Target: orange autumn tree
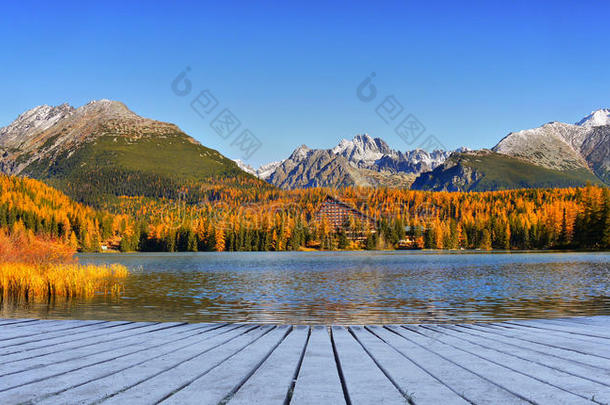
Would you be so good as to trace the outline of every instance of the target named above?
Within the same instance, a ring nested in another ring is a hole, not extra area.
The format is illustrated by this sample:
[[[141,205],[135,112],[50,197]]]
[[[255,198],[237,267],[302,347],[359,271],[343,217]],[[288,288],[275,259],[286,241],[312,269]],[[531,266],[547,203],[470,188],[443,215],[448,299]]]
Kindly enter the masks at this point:
[[[317,208],[329,195],[346,203],[375,220],[377,229],[373,233],[364,231],[358,221],[349,221],[347,233],[351,235],[364,235],[360,242],[349,244],[353,248],[395,247],[406,237],[417,247],[452,249],[537,249],[571,247],[576,248],[603,248],[605,242],[601,235],[609,214],[606,208],[608,194],[605,188],[594,186],[560,189],[531,189],[470,193],[428,192],[397,189],[372,189],[349,187],[337,189],[315,188],[296,190],[282,190],[254,187],[242,189],[216,183],[208,189],[210,197],[193,204],[175,204],[170,200],[122,199],[117,211],[144,219],[143,234],[147,235],[148,247],[144,242],[143,250],[163,248],[156,240],[181,237],[180,232],[191,232],[196,236],[199,250],[281,250],[315,246],[325,249],[333,249],[346,244],[339,241],[343,231],[332,229],[322,221],[316,219]],[[224,243],[217,243],[216,234],[222,235]],[[159,230],[158,223],[163,223],[167,226]],[[179,232],[170,231],[179,228],[183,230]],[[177,213],[168,215],[173,209]],[[167,221],[174,223],[168,227]]]
[[[185,187],[179,200],[124,197],[108,202],[107,211],[100,211],[72,201],[62,193],[35,180],[0,175],[0,228],[9,234],[15,226],[22,227],[36,235],[54,239],[78,249],[96,251],[104,244],[124,250],[174,251],[229,250],[295,250],[307,247],[318,247],[324,249],[393,248],[404,245],[407,240],[415,247],[453,249],[487,249],[608,248],[610,215],[608,188],[595,186],[560,189],[530,189],[472,193],[428,192],[401,189],[350,187],[336,189],[316,188],[293,190],[280,190],[254,182],[225,182],[216,178],[208,184]],[[375,221],[375,230],[370,230],[358,219],[348,221],[340,230],[316,218],[318,208],[328,196],[339,199]],[[345,243],[346,234],[351,238],[350,244]]]
[[[101,244],[114,238],[120,239],[120,231],[115,225],[114,216],[106,212],[96,210],[90,207],[75,202],[59,191],[39,181],[22,177],[0,175],[0,228],[9,234],[14,226],[19,223],[27,230],[40,237],[54,239],[70,245],[81,250],[88,250],[95,251],[100,250]]]

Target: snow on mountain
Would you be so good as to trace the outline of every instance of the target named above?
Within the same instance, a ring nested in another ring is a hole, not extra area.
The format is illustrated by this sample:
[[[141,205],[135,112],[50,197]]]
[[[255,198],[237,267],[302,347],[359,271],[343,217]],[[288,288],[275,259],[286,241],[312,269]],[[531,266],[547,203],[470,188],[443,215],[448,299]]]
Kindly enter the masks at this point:
[[[41,132],[46,130],[51,127],[64,118],[74,113],[75,108],[65,103],[55,107],[47,105],[43,105],[35,107],[19,115],[16,120],[9,125],[0,129],[0,147],[14,148],[19,146],[19,144]]]
[[[342,139],[338,145],[331,149],[332,153],[346,157],[349,160],[353,162],[358,162],[362,161],[368,163],[376,161],[386,154],[390,154],[393,152],[386,143],[381,139],[379,138],[372,139],[368,134],[357,135],[351,140]]]
[[[282,161],[276,161],[261,165],[257,170],[257,175],[260,179],[267,180],[273,173],[277,168],[279,166],[283,163],[283,159]]]
[[[332,149],[311,149],[304,145],[296,149],[289,157],[270,168],[269,173],[264,179],[279,187],[285,188],[308,187],[317,185],[330,186],[354,184],[404,187],[412,178],[433,170],[443,164],[453,153],[460,154],[469,153],[469,149],[463,148],[453,151],[435,151],[413,150],[404,152],[393,150],[381,138],[373,138],[366,134],[360,134],[351,139],[343,139]],[[552,122],[537,128],[513,132],[504,137],[492,150],[497,153],[511,156],[547,169],[584,173],[591,172],[610,185],[610,109],[600,109],[593,112],[575,124]]]
[[[312,149],[304,145],[298,146],[287,159],[262,166],[256,170],[259,177],[281,188],[292,188],[316,186],[341,186],[350,185],[406,187],[414,180],[415,176],[423,172],[432,170],[444,162],[452,152],[448,151],[439,151],[429,152],[420,149],[406,152],[402,152],[391,149],[386,142],[379,138],[373,138],[367,134],[359,134],[350,140],[342,139],[337,146],[330,149]]]
[[[233,160],[237,165],[240,169],[250,174],[257,176],[257,171],[250,165],[246,163],[239,159],[233,159]]]
[[[395,172],[402,172],[417,173],[433,169],[444,161],[452,152],[450,151],[437,151],[429,152],[419,149],[403,152],[391,149],[383,139],[379,138],[373,138],[366,134],[358,134],[351,140],[344,139],[335,147],[330,150],[333,154],[344,157],[354,167],[377,170],[389,170]]]
[[[570,140],[580,139],[584,129],[574,125],[552,122],[540,127],[511,133],[501,140],[492,150],[499,153],[524,159],[537,165],[556,170],[567,170],[587,167],[587,163],[576,148],[571,144]]]
[[[311,149],[305,145],[303,144],[293,151],[293,152],[288,159],[298,162],[306,158],[311,151]]]
[[[122,102],[107,100],[97,100],[75,109],[66,103],[55,107],[44,105],[28,110],[6,127],[0,129],[0,172],[11,175],[27,176],[38,179],[48,180],[75,199],[93,204],[101,203],[109,195],[140,195],[149,197],[166,196],[181,189],[184,184],[190,184],[195,179],[200,182],[222,175],[229,175],[239,179],[246,177],[233,163],[216,151],[205,147],[173,124],[142,117],[129,110]]]
[[[587,127],[594,127],[601,126],[610,125],[610,109],[601,109],[594,111],[583,119],[576,123],[576,125]]]
[[[540,127],[510,133],[493,148],[495,152],[520,158],[536,165],[555,170],[591,170],[601,179],[607,182],[610,180],[610,109],[601,109],[591,113],[576,124],[553,122],[545,124]]]
[[[263,180],[267,180],[273,173],[276,169],[283,161],[277,161],[264,164],[260,166],[256,170],[255,168],[239,159],[234,159],[234,161],[238,166],[242,170],[259,178]]]

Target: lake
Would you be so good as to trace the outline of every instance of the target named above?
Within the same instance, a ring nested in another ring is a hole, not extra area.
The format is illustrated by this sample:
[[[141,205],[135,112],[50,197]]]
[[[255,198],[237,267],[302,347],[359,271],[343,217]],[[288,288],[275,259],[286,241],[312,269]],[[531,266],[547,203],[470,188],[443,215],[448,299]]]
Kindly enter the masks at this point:
[[[125,284],[125,293],[120,297],[97,296],[91,299],[59,300],[41,303],[3,302],[0,311],[1,317],[154,321],[293,323],[300,324],[360,324],[446,322],[467,322],[605,314],[610,316],[610,253],[535,253],[529,252],[507,253],[407,251],[389,252],[289,252],[82,254],[78,255],[80,263],[122,263],[132,271]]]

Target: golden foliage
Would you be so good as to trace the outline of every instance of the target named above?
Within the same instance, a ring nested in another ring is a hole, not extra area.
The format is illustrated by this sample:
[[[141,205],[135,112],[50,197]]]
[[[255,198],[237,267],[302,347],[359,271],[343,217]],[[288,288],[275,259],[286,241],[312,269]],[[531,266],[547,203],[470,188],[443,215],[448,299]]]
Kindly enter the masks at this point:
[[[126,267],[117,264],[109,265],[80,265],[73,259],[74,251],[72,247],[55,240],[34,236],[31,232],[24,229],[15,229],[10,236],[0,230],[0,299],[36,299],[54,297],[90,297],[98,293],[107,294],[119,294],[122,290],[122,281],[129,275]]]
[[[15,262],[37,265],[63,263],[71,262],[75,253],[75,249],[71,246],[60,242],[55,239],[41,236],[35,236],[32,232],[21,227],[14,227],[10,236],[0,229],[0,263]]]
[[[192,204],[165,199],[153,200],[137,197],[121,197],[117,211],[141,221],[144,245],[149,242],[147,249],[156,250],[181,249],[178,243],[169,244],[168,240],[178,240],[181,232],[195,234],[200,250],[282,250],[321,244],[331,249],[332,243],[322,243],[336,232],[326,222],[316,220],[316,211],[329,194],[380,222],[377,235],[383,236],[387,248],[398,245],[397,240],[403,237],[401,229],[419,230],[425,234],[409,234],[414,246],[441,249],[530,249],[572,247],[601,247],[596,235],[601,233],[599,226],[610,213],[604,206],[609,203],[603,187],[589,186],[577,188],[553,189],[528,189],[470,193],[460,192],[429,192],[400,189],[347,187],[338,189],[320,188],[290,190],[218,187],[209,197]],[[269,244],[262,239],[269,234]],[[255,239],[258,243],[249,243],[248,238]]]
[[[106,265],[57,264],[37,265],[23,263],[0,263],[0,292],[3,299],[32,299],[54,297],[72,298],[77,297],[91,297],[98,293],[105,294],[119,294],[122,290],[121,280],[128,276],[128,271],[124,266],[116,264]]]

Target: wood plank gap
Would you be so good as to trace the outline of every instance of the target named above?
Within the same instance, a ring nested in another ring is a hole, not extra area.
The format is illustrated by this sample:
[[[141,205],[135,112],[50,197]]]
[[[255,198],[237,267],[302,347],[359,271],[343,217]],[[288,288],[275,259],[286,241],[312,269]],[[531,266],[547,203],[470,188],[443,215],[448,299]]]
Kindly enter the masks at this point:
[[[14,339],[34,336],[63,331],[69,331],[75,329],[91,326],[94,326],[100,324],[110,322],[108,321],[101,321],[97,322],[89,323],[82,325],[78,325],[61,329],[56,329],[46,330],[35,333],[28,334],[10,337],[11,338],[0,338],[0,341],[6,341]],[[65,334],[69,334],[72,332],[68,332]]]
[[[430,329],[431,331],[449,336],[456,339],[462,340],[471,344],[509,356],[553,370],[560,373],[566,374],[598,384],[608,387],[610,387],[609,381],[597,380],[583,374],[577,374],[564,368],[560,368],[529,358],[518,355],[513,352],[502,350],[498,348],[475,341],[457,335],[439,331],[435,329]],[[452,330],[453,329],[444,328],[443,329],[463,334],[464,332]],[[518,347],[519,349],[529,351],[536,352],[524,347]],[[575,363],[568,359],[561,359],[568,362]],[[545,353],[538,352],[536,353],[546,355]],[[503,342],[498,342],[501,344],[506,344]],[[479,339],[484,339],[486,338],[479,337]],[[554,384],[548,383],[550,385]]]
[[[425,346],[416,342],[411,339],[387,326],[383,326],[388,330],[398,335],[421,348],[438,356],[452,364],[475,375],[500,389],[505,391],[515,396],[528,403],[535,404],[533,401],[513,391],[508,388],[501,385],[489,379],[483,375],[473,370],[467,368],[461,365],[441,354],[431,350]],[[402,325],[401,327],[414,333],[416,333],[424,337],[427,337],[420,332],[410,330],[407,325]]]
[[[89,332],[101,331],[100,335],[87,336],[60,342],[54,342],[53,345],[59,345],[76,342],[83,340],[94,338],[101,335],[111,338],[115,333],[119,333],[130,330],[139,329],[145,327],[162,324],[158,322],[157,323],[147,324],[135,324],[135,326],[125,329],[117,331],[119,332],[104,333],[104,329],[109,329],[110,327],[105,327],[88,331]],[[45,346],[37,346],[0,354],[0,357],[7,356],[19,353],[24,353],[30,351],[39,350]],[[59,351],[54,351],[45,354],[22,358],[20,359],[2,362],[6,364],[17,361],[27,360],[26,359],[38,357],[58,352]],[[81,345],[81,346],[72,347],[69,349],[82,348],[91,344]],[[34,343],[45,340],[47,339],[42,339],[27,343]],[[111,327],[119,326],[125,326],[123,325],[114,325]],[[26,344],[21,344],[16,347],[20,347]],[[65,336],[57,336],[57,338],[61,338]],[[6,346],[10,348],[14,346]],[[99,341],[94,344],[100,343]]]
[[[134,384],[124,387],[120,390],[91,403],[90,405],[99,404],[105,401],[131,389],[149,380],[175,368],[186,362],[190,361],[233,340],[246,334],[253,330],[258,328],[258,326],[254,325],[247,326],[243,324],[231,324],[227,330],[220,333],[217,336],[224,334],[237,329],[244,328],[242,332],[209,348],[190,357],[172,366],[154,374],[143,380],[141,380]],[[153,357],[136,364],[127,367],[96,379],[100,379],[137,366],[155,358],[167,355],[167,352],[158,356]],[[175,349],[172,353],[188,346],[188,345]],[[77,386],[84,385],[85,384],[80,384]],[[186,339],[192,336],[188,336]],[[91,381],[85,382],[90,383]]]
[[[197,330],[198,329],[205,327],[209,327],[211,328],[206,330],[210,331],[215,330],[222,327],[230,325],[229,323],[187,323],[187,325],[194,325],[198,326]],[[187,332],[192,329],[186,329],[188,330],[181,331],[176,334],[188,333]]]
[[[331,344],[336,365],[344,396],[347,405],[352,405],[347,386],[341,365],[341,362],[337,350],[333,332],[332,327],[329,329]]]
[[[559,328],[545,327],[540,324],[535,325],[523,323],[516,323],[508,321],[507,324],[522,327],[530,328],[534,329],[547,330],[551,331],[565,334],[570,335],[577,335],[590,337],[602,339],[606,340],[610,340],[610,336],[606,336],[587,333],[583,333],[569,330],[564,330]]]
[[[365,326],[365,330],[366,330],[373,335],[385,343],[394,350],[424,372],[444,386],[449,390],[467,402],[471,404],[475,405],[472,401],[465,396],[454,389],[449,385],[435,375],[417,362],[411,358],[405,353],[397,348],[393,345],[384,339],[368,326]],[[380,326],[390,332],[402,337],[401,335],[390,329],[384,326]],[[438,356],[438,354],[434,353],[433,354]]]
[[[183,349],[192,345],[190,342],[169,352],[165,352],[148,358],[144,360],[119,369],[116,369],[110,372],[71,386],[56,392],[54,392],[37,399],[38,401],[58,395],[70,390],[108,377],[126,370],[134,368],[152,360],[168,355]],[[256,328],[253,327],[249,329],[217,344],[184,361],[187,361],[195,357],[199,356],[224,344]],[[92,403],[93,404],[98,404],[120,393],[138,385],[147,380],[142,380],[134,384],[123,388],[123,389]],[[244,325],[234,325],[226,330],[215,336],[220,336],[224,334],[244,327]],[[181,339],[175,340],[174,342],[187,339],[212,330],[212,329],[198,332]],[[169,370],[183,363],[182,361],[172,367],[164,370],[149,377],[152,378]],[[213,330],[219,329],[218,328],[214,328]]]
[[[232,388],[221,401],[219,401],[218,405],[226,405],[240,388],[245,384],[248,380],[262,365],[271,355],[293,330],[293,326],[290,326],[286,331],[282,337],[268,352],[244,377],[233,389]]]
[[[5,326],[18,324],[36,322],[40,320],[38,319],[21,319],[19,320],[10,321],[8,320],[2,322],[4,323],[0,324],[0,327]]]
[[[300,356],[290,385],[288,390],[283,405],[289,405],[291,401],[296,383],[302,366],[306,351],[309,341],[311,334],[311,327],[309,327],[307,337]]]
[[[72,372],[93,366],[99,364],[107,363],[116,359],[124,355],[120,355],[109,359],[103,360],[90,364],[85,365],[69,370],[63,372],[40,378],[20,384],[6,388],[0,389],[0,392],[8,391],[9,390],[27,385]],[[143,349],[136,350],[125,355],[136,353],[154,348],[161,346],[165,344],[165,342],[159,344],[143,348]],[[161,329],[167,329],[178,326],[181,326],[186,323],[181,323],[183,324],[173,325]],[[134,343],[133,345],[128,345],[123,347],[138,345]],[[22,370],[19,372],[27,371],[29,370]],[[103,351],[103,352],[108,352],[112,350]],[[79,358],[83,358],[80,355]]]
[[[89,326],[97,326],[91,330],[87,330],[74,333],[75,332],[68,332],[49,338],[48,336],[37,339],[28,340],[27,343],[22,342],[18,343],[13,343],[1,346],[0,345],[0,349],[3,349],[11,347],[16,347],[21,346],[25,344],[29,344],[44,341],[49,339],[53,339],[65,337],[72,337],[80,334],[98,330],[108,329],[119,326],[132,323],[130,322],[124,322],[126,323],[108,324],[109,325],[103,324],[86,325]],[[0,354],[2,356],[18,352],[27,351],[28,349],[14,352]],[[70,339],[72,342],[78,339]],[[24,338],[23,336],[19,338]],[[16,337],[12,339],[17,339]]]
[[[552,318],[555,320],[573,324],[593,326],[604,327],[610,327],[610,316],[598,315],[593,316],[584,317],[578,316],[574,317]]]
[[[595,353],[591,353],[578,350],[572,347],[568,347],[564,345],[561,346],[556,344],[551,344],[540,341],[525,338],[521,336],[511,336],[512,338],[532,343],[539,344],[561,350],[565,350],[575,352],[584,355],[598,357],[606,360],[610,360],[610,357],[600,355]],[[519,329],[513,328],[506,328],[513,332],[519,332]],[[478,326],[485,327],[487,326],[479,325]]]
[[[486,328],[478,326],[470,326],[469,328],[476,334],[492,335],[494,339],[498,339],[502,341],[506,341],[523,347],[525,342],[527,347],[533,346],[545,353],[549,352],[557,355],[562,358],[576,358],[578,362],[587,365],[602,369],[606,371],[610,370],[610,363],[604,358],[577,351],[567,348],[550,345],[547,340],[542,341],[534,339],[530,340],[525,340],[520,336],[510,332],[505,332],[494,330],[490,330]]]
[[[57,320],[34,319],[35,322],[16,322],[12,323],[11,327],[14,328],[18,329],[23,328],[27,328],[39,326],[46,326],[60,323],[63,321]],[[75,323],[76,320],[72,319],[73,320],[66,320],[62,322],[66,321],[70,322]]]
[[[582,398],[586,400],[592,400],[593,402],[597,402],[581,394],[569,390],[560,386],[514,368],[507,365],[480,355],[473,351],[462,348],[432,336],[423,334],[420,331],[419,334],[456,350],[468,353],[480,359],[512,371],[550,386],[565,392]],[[541,365],[561,373],[568,374],[562,371],[544,365]],[[435,331],[426,326],[420,326],[420,327],[434,332]],[[403,324],[403,328],[413,331],[407,326]],[[473,343],[474,346],[485,347],[481,345]],[[495,349],[489,349],[496,351]],[[510,355],[513,357],[519,357]]]
[[[610,368],[605,368],[595,365],[564,357],[551,353],[535,349],[531,347],[527,346],[520,345],[516,343],[501,341],[501,343],[507,345],[522,349],[527,350],[534,353],[559,359],[565,361],[577,364],[584,367],[596,368],[597,370],[608,372]],[[448,326],[444,325],[440,327],[447,329],[452,330],[457,332],[484,339],[493,340],[491,336],[483,336],[470,332],[466,332],[461,329],[464,329],[471,331],[476,331],[487,334],[488,332],[481,331],[470,327],[465,325],[454,325]],[[511,339],[513,338],[503,335],[498,335],[506,339]],[[492,336],[495,334],[491,334]]]
[[[381,371],[395,387],[410,405],[415,405],[415,404],[410,394],[403,389],[393,378],[389,373],[377,360],[372,354],[365,346],[360,340],[354,332],[351,326],[348,327],[348,331],[354,338],[366,353]]]
[[[207,374],[215,368],[227,360],[243,350],[247,347],[254,343],[277,327],[273,326],[260,335],[250,342],[240,348],[236,351],[221,360],[208,369],[204,372],[191,379],[185,383],[173,390],[155,403],[159,404],[166,400],[175,394],[188,386],[193,382]],[[252,330],[260,327],[254,324],[253,327],[245,332],[247,333]]]
[[[39,369],[50,365],[54,365],[68,362],[77,359],[96,355],[114,351],[115,347],[110,349],[102,350],[95,352],[88,353],[86,356],[80,355],[62,360],[53,362],[52,364],[42,364],[6,373],[0,375],[2,377],[35,369]],[[117,341],[124,339],[128,339],[148,333],[154,333],[159,331],[169,329],[166,327],[156,329],[134,334],[117,339]],[[44,354],[37,356],[33,356],[29,358],[19,359],[4,363],[6,364],[24,361],[33,358],[46,356],[61,352],[62,350]],[[99,341],[88,344],[70,348],[69,350],[72,350],[89,346],[94,346],[112,341],[112,339]],[[205,329],[202,332],[193,334],[188,336],[189,337],[199,334],[208,332],[214,329]],[[142,343],[133,343],[122,346],[125,347],[137,346]],[[187,331],[196,331],[204,328],[203,326],[199,328],[190,329]],[[171,327],[183,326],[185,325],[175,325]],[[175,334],[177,335],[185,332],[180,332]],[[148,327],[152,325],[144,325]],[[160,325],[164,325],[161,322]],[[177,341],[182,339],[178,339]]]

